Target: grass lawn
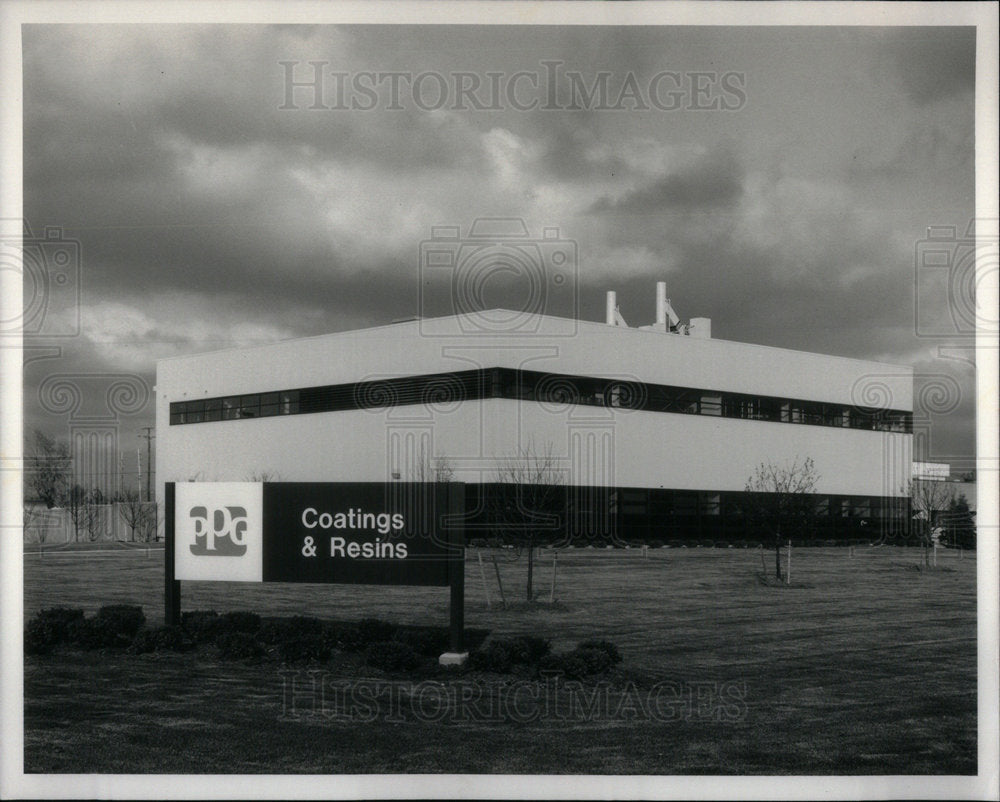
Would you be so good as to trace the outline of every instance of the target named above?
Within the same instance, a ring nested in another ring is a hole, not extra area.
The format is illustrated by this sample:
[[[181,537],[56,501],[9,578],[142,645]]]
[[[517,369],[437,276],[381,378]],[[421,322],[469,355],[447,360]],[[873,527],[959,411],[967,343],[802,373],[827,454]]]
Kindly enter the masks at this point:
[[[479,568],[471,550],[466,579],[466,624],[501,637],[530,633],[551,638],[555,650],[567,650],[584,638],[601,637],[618,644],[625,662],[599,686],[604,703],[589,711],[558,703],[593,698],[593,683],[552,699],[551,684],[471,671],[457,676],[430,667],[414,679],[360,666],[358,660],[336,655],[328,664],[287,668],[272,659],[254,664],[221,660],[211,646],[184,654],[60,651],[25,662],[25,770],[29,772],[328,773],[452,772],[698,774],[976,774],[976,578],[974,554],[939,556],[937,569],[919,570],[920,550],[891,548],[860,550],[802,548],[794,551],[791,587],[761,583],[759,552],[734,549],[658,549],[644,559],[638,550],[574,550],[560,555],[555,605],[523,603],[525,562],[500,564],[511,609],[498,609],[495,576],[487,563],[493,609],[487,610]],[[252,585],[184,582],[183,609],[253,610],[264,615],[302,614],[341,620],[377,617],[401,624],[447,624],[447,589],[323,585]],[[51,606],[83,607],[89,614],[105,603],[141,603],[151,624],[162,622],[162,552],[25,557],[25,616]],[[396,709],[380,700],[372,719],[341,705],[336,688],[385,690],[391,680],[406,703]],[[462,716],[440,704],[444,692],[475,694]],[[536,563],[536,591],[548,599],[551,558]],[[412,702],[423,687],[443,715],[420,715]],[[681,703],[663,708],[642,707],[663,686]],[[293,716],[287,705],[292,678],[299,692]],[[315,676],[322,694],[304,691]]]

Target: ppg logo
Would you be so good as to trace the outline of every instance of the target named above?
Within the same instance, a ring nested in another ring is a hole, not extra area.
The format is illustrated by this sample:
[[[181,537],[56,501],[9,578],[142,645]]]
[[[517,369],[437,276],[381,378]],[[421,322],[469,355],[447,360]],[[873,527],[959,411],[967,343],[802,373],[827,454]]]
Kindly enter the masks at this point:
[[[190,509],[189,516],[193,519],[195,543],[190,546],[190,553],[201,556],[219,556],[232,557],[244,555],[247,551],[246,536],[248,525],[248,517],[246,508],[239,506],[228,506],[214,509],[210,514],[207,506],[195,506]]]

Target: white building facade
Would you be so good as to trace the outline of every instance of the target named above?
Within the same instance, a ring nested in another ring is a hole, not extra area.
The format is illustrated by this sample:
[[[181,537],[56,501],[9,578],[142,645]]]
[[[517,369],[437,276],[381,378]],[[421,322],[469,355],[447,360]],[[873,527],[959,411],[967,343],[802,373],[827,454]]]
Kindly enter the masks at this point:
[[[578,540],[740,541],[752,538],[739,504],[749,477],[762,462],[780,466],[814,460],[822,521],[816,538],[865,537],[906,527],[912,443],[912,368],[674,333],[498,310],[481,313],[412,321],[248,348],[167,359],[158,362],[156,392],[158,490],[164,482],[273,480],[383,482],[429,480],[442,471],[467,484],[471,506],[497,479],[498,464],[524,453],[549,454],[566,492],[566,536]]]

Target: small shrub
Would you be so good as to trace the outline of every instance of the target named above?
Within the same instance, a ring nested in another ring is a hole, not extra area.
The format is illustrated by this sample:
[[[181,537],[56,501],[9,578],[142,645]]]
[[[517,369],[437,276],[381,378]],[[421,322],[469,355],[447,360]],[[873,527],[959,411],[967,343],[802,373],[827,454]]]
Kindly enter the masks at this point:
[[[261,658],[264,654],[264,649],[252,632],[238,631],[222,632],[215,640],[221,657],[225,659],[253,660]]]
[[[292,639],[304,637],[322,638],[324,634],[324,627],[322,622],[316,618],[301,616],[296,616],[289,618],[278,618],[265,620],[262,624],[258,633],[258,638],[262,643],[274,645]]]
[[[560,675],[573,679],[581,679],[602,673],[622,659],[616,646],[608,641],[598,640],[583,641],[571,652],[547,654],[541,657],[538,663],[539,673]]]
[[[242,611],[227,613],[219,617],[216,627],[216,635],[236,633],[254,634],[261,628],[261,617],[255,613]]]
[[[214,640],[219,622],[219,614],[213,610],[184,611],[181,617],[181,625],[195,643],[208,643]]]
[[[406,644],[421,656],[437,656],[448,650],[450,642],[450,635],[448,630],[444,628],[428,628],[398,628],[393,636],[393,640]]]
[[[604,640],[587,640],[579,643],[577,649],[595,649],[603,651],[608,655],[612,664],[619,664],[622,660],[621,654],[616,645],[611,642]]]
[[[41,655],[49,653],[62,640],[55,625],[49,621],[37,617],[30,620],[24,629],[24,650],[27,655]]]
[[[613,663],[612,658],[605,650],[596,648],[579,648],[570,653],[570,657],[578,656],[582,660],[586,667],[586,675],[599,674],[610,668]]]
[[[104,618],[97,616],[77,621],[71,626],[70,640],[81,648],[89,650],[111,647],[124,647],[129,645],[136,633],[129,635],[122,632],[118,622],[111,618]]]
[[[332,651],[331,644],[320,634],[293,636],[283,640],[278,645],[279,654],[283,661],[290,663],[309,660],[324,661],[328,660]]]
[[[126,605],[108,605],[100,608],[96,618],[102,621],[128,641],[132,640],[145,622],[145,617],[140,606]]]
[[[40,620],[43,620],[52,625],[64,640],[68,637],[69,631],[73,623],[84,620],[84,613],[82,609],[59,607],[41,610],[35,617]]]
[[[544,656],[550,652],[551,645],[549,640],[535,636],[523,635],[514,638],[507,642],[507,647],[513,661],[519,663],[536,663]]]
[[[372,667],[387,671],[412,670],[419,664],[419,655],[408,645],[396,640],[388,640],[370,643],[365,651],[365,664]]]
[[[469,659],[469,666],[475,670],[488,671],[498,673],[505,673],[509,672],[513,662],[510,652],[506,643],[502,641],[492,641],[471,653]]]
[[[358,622],[333,624],[329,625],[327,637],[331,643],[341,650],[354,652],[363,650],[372,643],[388,641],[392,639],[396,630],[395,626],[379,619],[369,618]]]
[[[361,633],[356,624],[352,623],[330,623],[325,628],[325,637],[332,646],[342,651],[353,652],[362,650],[367,644],[363,641]]]
[[[28,622],[24,632],[24,647],[27,654],[45,654],[51,651],[55,646],[70,640],[73,627],[79,622],[84,620],[84,615],[82,609],[74,609],[59,607],[42,610]]]
[[[301,616],[268,620],[263,623],[257,635],[258,640],[267,645],[277,646],[279,655],[286,662],[295,662],[307,660],[325,661],[329,659],[334,642],[329,635],[328,629],[319,619]]]
[[[378,642],[388,641],[391,639],[396,628],[394,625],[382,620],[373,618],[366,618],[357,623],[358,632],[365,645]]]
[[[561,675],[571,679],[583,679],[591,673],[590,665],[581,650],[565,653],[555,653],[544,656],[539,663],[539,672],[547,674]]]
[[[182,628],[177,626],[165,626],[154,629],[143,629],[138,632],[128,648],[129,653],[140,654],[158,651],[187,651],[194,647],[194,642]]]

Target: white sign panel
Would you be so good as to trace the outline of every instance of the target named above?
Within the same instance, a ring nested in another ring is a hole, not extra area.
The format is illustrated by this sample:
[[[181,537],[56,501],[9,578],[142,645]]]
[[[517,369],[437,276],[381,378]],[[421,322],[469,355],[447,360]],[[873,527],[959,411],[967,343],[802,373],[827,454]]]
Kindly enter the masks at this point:
[[[258,582],[263,581],[263,483],[224,482],[220,483],[177,483],[175,489],[175,577],[180,580],[196,580]]]

